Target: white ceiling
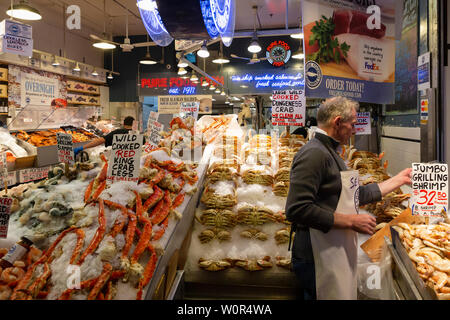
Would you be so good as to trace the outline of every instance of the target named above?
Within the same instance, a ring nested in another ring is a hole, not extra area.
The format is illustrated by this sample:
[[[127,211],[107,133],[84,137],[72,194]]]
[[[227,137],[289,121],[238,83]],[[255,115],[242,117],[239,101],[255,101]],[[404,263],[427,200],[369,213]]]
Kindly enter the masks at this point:
[[[62,25],[63,6],[77,5],[81,8],[82,30],[77,32],[83,34],[83,37],[88,38],[90,33],[94,33],[101,36],[106,20],[106,29],[108,34],[112,33],[113,36],[118,36],[125,35],[126,29],[126,16],[128,13],[128,19],[129,35],[141,35],[146,34],[135,0],[29,0],[29,3],[40,11],[43,16],[43,21],[48,24],[54,24]],[[288,25],[292,28],[299,26],[301,11],[301,0],[236,0],[236,30],[253,30],[254,16],[252,5],[258,5],[259,22],[257,22],[257,29],[276,29],[285,28],[286,22],[286,2],[288,2]],[[7,17],[5,13],[6,9],[10,4],[11,0],[2,0],[0,6],[0,17]],[[106,10],[104,10],[104,1],[106,1],[105,6]],[[14,0],[16,4],[20,0]]]

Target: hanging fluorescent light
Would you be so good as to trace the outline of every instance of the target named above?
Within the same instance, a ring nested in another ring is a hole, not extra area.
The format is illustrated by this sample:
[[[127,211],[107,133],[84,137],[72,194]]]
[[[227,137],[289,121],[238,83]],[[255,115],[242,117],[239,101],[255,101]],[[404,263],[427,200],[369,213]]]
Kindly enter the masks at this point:
[[[137,5],[140,9],[149,11],[153,11],[158,8],[157,7],[156,1],[148,0],[139,0],[136,5]]]
[[[56,56],[53,56],[53,59],[52,66],[56,66],[55,67],[60,65],[60,64],[56,58]]]
[[[98,76],[99,75],[97,71],[96,72],[96,68],[94,68],[93,72],[91,74],[94,76]]]
[[[185,68],[181,67],[180,67],[178,71],[178,75],[185,75],[187,72]]]
[[[191,76],[190,79],[191,82],[197,82],[199,80],[195,72],[193,71]]]
[[[197,55],[203,58],[206,58],[210,56],[210,54],[208,50],[206,45],[206,41],[204,41],[202,46],[200,50],[197,51]]]
[[[116,48],[116,45],[107,42],[101,41],[102,42],[97,42],[93,44],[94,47],[105,50],[114,49]]]
[[[188,65],[186,62],[180,60],[177,66],[177,67],[181,68],[185,68],[189,66]]]
[[[113,79],[113,77],[112,72],[110,72],[107,78],[109,79]]]
[[[254,35],[250,44],[248,48],[248,51],[252,53],[259,53],[262,49],[258,42],[256,35]]]
[[[230,62],[231,61],[227,59],[222,57],[220,57],[212,61],[213,63],[220,64],[225,64]]]
[[[298,39],[302,39],[304,38],[304,34],[303,33],[299,33],[297,34],[293,34],[289,35],[292,37],[290,38]]]
[[[152,65],[157,64],[157,62],[151,58],[150,53],[147,51],[146,55],[140,60],[140,64],[148,65]]]
[[[41,20],[42,18],[40,12],[36,9],[27,4],[26,1],[22,0],[19,4],[15,5],[14,4],[9,7],[6,12],[11,17],[23,20]]]
[[[79,66],[78,61],[73,69],[73,71],[80,72],[81,70]]]

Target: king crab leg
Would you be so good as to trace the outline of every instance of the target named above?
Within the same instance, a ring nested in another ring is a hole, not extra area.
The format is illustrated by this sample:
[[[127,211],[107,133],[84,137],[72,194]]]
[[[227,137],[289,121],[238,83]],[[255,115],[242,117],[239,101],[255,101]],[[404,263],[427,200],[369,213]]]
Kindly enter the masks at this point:
[[[154,226],[162,222],[168,215],[172,205],[172,202],[170,198],[170,194],[168,190],[166,190],[165,194],[164,199],[161,200],[162,204],[161,208],[157,211],[155,207],[155,209],[152,213],[151,218],[151,222]]]
[[[70,264],[74,264],[82,249],[84,244],[84,239],[85,235],[84,231],[80,228],[75,231],[77,236],[77,242],[74,250],[70,260]]]
[[[160,188],[155,185],[154,188],[154,193],[147,199],[143,205],[143,212],[146,212],[156,204],[163,198],[164,194],[164,193]]]
[[[168,225],[168,223],[169,217],[165,217],[167,218],[160,224],[161,229],[157,231],[157,232],[153,234],[152,240],[154,241],[158,240],[163,236]]]
[[[155,250],[151,244],[148,244],[148,248],[151,253],[151,256],[148,263],[147,264],[144,271],[143,276],[140,280],[138,286],[137,300],[142,300],[143,289],[149,282],[153,275],[156,265],[157,260],[157,256]]]
[[[90,254],[94,252],[103,238],[106,230],[106,222],[104,208],[104,204],[103,199],[99,198],[99,211],[98,218],[99,226],[90,244],[80,258],[77,264],[80,265],[84,262],[85,258]]]
[[[105,263],[103,267],[103,269],[102,273],[98,278],[98,279],[95,284],[88,296],[88,300],[95,300],[98,295],[103,287],[109,279],[111,275],[112,271],[112,267],[110,263]]]

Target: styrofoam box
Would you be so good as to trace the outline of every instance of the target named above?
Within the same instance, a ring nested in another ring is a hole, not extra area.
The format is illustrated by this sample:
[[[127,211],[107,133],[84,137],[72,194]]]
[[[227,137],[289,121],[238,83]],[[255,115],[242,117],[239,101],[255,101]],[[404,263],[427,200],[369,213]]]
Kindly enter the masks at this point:
[[[18,36],[23,38],[32,39],[32,26],[20,23],[16,21],[6,19],[0,22],[0,35],[5,35]]]

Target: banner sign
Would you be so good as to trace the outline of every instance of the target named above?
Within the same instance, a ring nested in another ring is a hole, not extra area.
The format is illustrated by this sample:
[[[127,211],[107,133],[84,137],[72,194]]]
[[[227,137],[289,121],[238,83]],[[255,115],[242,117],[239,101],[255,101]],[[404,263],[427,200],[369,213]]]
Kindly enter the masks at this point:
[[[285,126],[304,126],[305,124],[306,103],[305,98],[305,94],[304,90],[283,90],[281,91],[274,91],[272,97],[272,125]]]
[[[302,12],[308,12],[303,18],[305,65],[306,97],[326,98],[334,96],[344,96],[358,101],[382,104],[394,103],[395,53],[395,22],[396,0],[365,1],[325,0],[304,0]]]
[[[182,96],[158,96],[158,114],[175,114],[180,113],[181,104],[188,102],[192,103],[193,102],[199,102],[199,114],[212,114],[212,95],[197,95],[193,96],[185,95],[186,96],[180,95]]]
[[[29,104],[36,106],[42,105],[43,106],[51,106],[53,100],[59,97],[59,83],[58,79],[50,78],[40,75],[23,72],[21,74],[21,103],[23,107]]]
[[[370,112],[358,112],[357,115],[357,123],[355,126],[356,131],[356,135],[371,135],[371,123]]]
[[[412,186],[413,190],[412,199],[412,215],[420,215],[428,217],[443,217],[447,216],[448,206],[448,164],[432,163],[412,163]]]
[[[64,133],[57,133],[57,143],[58,157],[58,161],[61,162],[71,164],[75,163],[75,159],[73,147],[72,135]]]
[[[141,149],[143,138],[142,134],[116,134],[113,136],[112,151],[109,161],[107,177],[108,180],[117,181],[131,181],[138,182],[139,177],[140,163]]]
[[[0,197],[0,238],[7,238],[7,237],[11,208],[13,201],[13,199],[9,197]]]

